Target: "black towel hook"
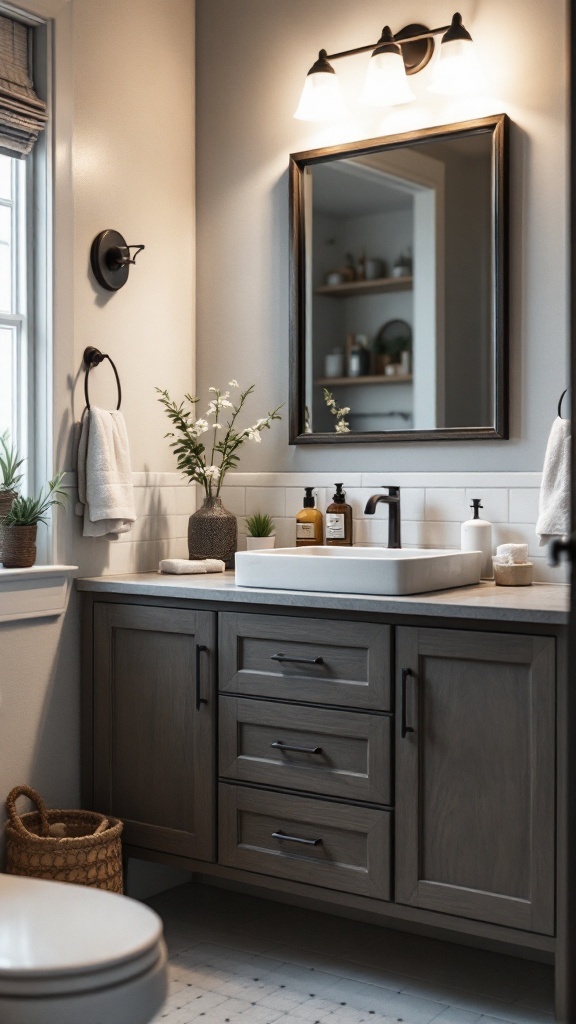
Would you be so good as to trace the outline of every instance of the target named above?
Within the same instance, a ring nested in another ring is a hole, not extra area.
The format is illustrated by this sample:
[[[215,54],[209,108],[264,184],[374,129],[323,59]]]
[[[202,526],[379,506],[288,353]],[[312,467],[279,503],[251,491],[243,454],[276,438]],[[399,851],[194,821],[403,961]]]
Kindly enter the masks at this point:
[[[85,377],[84,388],[86,407],[90,411],[88,383],[89,374],[92,367],[100,364],[103,360],[107,359],[110,363],[114,372],[116,380],[118,392],[118,397],[117,410],[120,410],[121,400],[121,386],[119,376],[115,364],[108,354],[103,353],[93,346],[89,346],[84,350],[83,361],[85,368]]]
[[[561,412],[562,402],[569,389],[570,388],[566,388],[562,393],[559,400],[558,407],[558,417],[562,419]]]

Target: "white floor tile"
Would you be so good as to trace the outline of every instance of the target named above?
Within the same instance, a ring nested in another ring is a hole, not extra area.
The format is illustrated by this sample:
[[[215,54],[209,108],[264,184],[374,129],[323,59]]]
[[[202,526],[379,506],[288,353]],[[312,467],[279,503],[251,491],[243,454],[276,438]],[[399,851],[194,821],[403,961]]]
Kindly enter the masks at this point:
[[[203,886],[187,885],[159,896],[150,902],[164,918],[169,954],[169,998],[154,1024],[397,1024],[553,1024],[553,971],[544,965],[355,922]],[[274,941],[281,934],[283,942]]]

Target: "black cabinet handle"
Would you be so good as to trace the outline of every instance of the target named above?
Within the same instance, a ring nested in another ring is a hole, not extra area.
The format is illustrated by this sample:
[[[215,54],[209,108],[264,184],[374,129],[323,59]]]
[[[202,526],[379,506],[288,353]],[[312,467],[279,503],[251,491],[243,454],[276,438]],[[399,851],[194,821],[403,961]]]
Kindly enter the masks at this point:
[[[403,668],[401,676],[401,737],[405,738],[408,733],[412,733],[415,731],[413,727],[407,725],[406,715],[407,715],[407,678],[415,675],[410,668]]]
[[[293,836],[286,834],[281,831],[277,831],[271,834],[271,837],[283,841],[293,842],[299,844],[316,846],[322,844],[322,838],[313,839],[309,839]]]
[[[306,664],[323,664],[323,657],[309,658],[293,657],[280,653],[279,653],[271,656],[271,659],[279,662],[288,662]]]
[[[322,754],[322,747],[318,746],[314,747],[308,747],[284,743],[283,741],[275,741],[270,744],[271,748],[276,748],[282,751],[287,751],[300,752],[312,754]]]
[[[196,660],[195,664],[196,670],[196,710],[199,711],[201,704],[206,704],[209,702],[200,696],[201,688],[200,668],[201,652],[208,652],[208,646],[201,644],[196,644],[196,649],[195,656]]]

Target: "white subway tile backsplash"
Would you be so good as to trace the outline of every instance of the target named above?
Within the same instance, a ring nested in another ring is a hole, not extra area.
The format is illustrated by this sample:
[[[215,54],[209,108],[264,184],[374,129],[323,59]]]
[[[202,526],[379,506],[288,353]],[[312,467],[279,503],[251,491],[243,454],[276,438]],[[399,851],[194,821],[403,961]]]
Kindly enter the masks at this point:
[[[507,542],[527,543],[535,571],[535,580],[565,584],[569,581],[567,567],[551,568],[546,563],[546,551],[540,547],[534,530],[538,512],[540,474],[526,472],[510,473],[332,473],[232,473],[227,475],[221,494],[224,506],[238,516],[239,549],[245,548],[246,527],[244,517],[255,512],[268,512],[274,519],[277,548],[295,545],[295,515],[301,507],[305,485],[315,488],[316,505],[323,513],[332,499],[336,480],[342,481],[354,514],[354,544],[386,546],[388,537],[388,508],[380,503],[374,516],[365,516],[364,510],[367,499],[384,486],[401,486],[402,540],[403,546],[452,548],[460,546],[460,524],[471,516],[470,503],[474,496],[482,499],[484,517],[493,523],[493,546]],[[188,517],[202,504],[203,492],[176,473],[148,473],[133,473],[136,509],[139,519],[130,532],[117,541],[81,538],[81,520],[73,516],[74,547],[84,575],[98,575],[155,570],[162,557],[187,557]],[[70,473],[67,486],[74,488],[74,476]]]
[[[427,521],[416,525],[418,537],[418,542],[417,546],[429,548],[460,548],[460,523],[456,522],[437,522]]]
[[[273,517],[284,517],[285,513],[286,501],[285,489],[277,486],[268,487],[257,486],[246,488],[246,496],[245,511],[246,515],[251,515],[255,513],[266,513]]]
[[[540,492],[539,488],[510,488],[510,500],[509,517],[511,521],[518,523],[527,523],[536,524],[538,517],[538,507]]]
[[[425,496],[425,519],[434,522],[453,522],[460,523],[467,518],[471,518],[466,512],[466,492],[464,488],[436,487],[438,488],[427,488]]]

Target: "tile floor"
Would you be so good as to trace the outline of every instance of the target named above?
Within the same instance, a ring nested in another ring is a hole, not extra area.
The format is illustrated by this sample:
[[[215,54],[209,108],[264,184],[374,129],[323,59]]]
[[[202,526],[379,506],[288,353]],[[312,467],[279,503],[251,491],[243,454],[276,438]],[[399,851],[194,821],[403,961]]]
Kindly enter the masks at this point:
[[[163,916],[170,959],[170,986],[168,1000],[153,1024],[388,1024],[476,1024],[553,1024],[553,972],[550,966],[412,935],[192,883],[159,895],[148,902]]]

